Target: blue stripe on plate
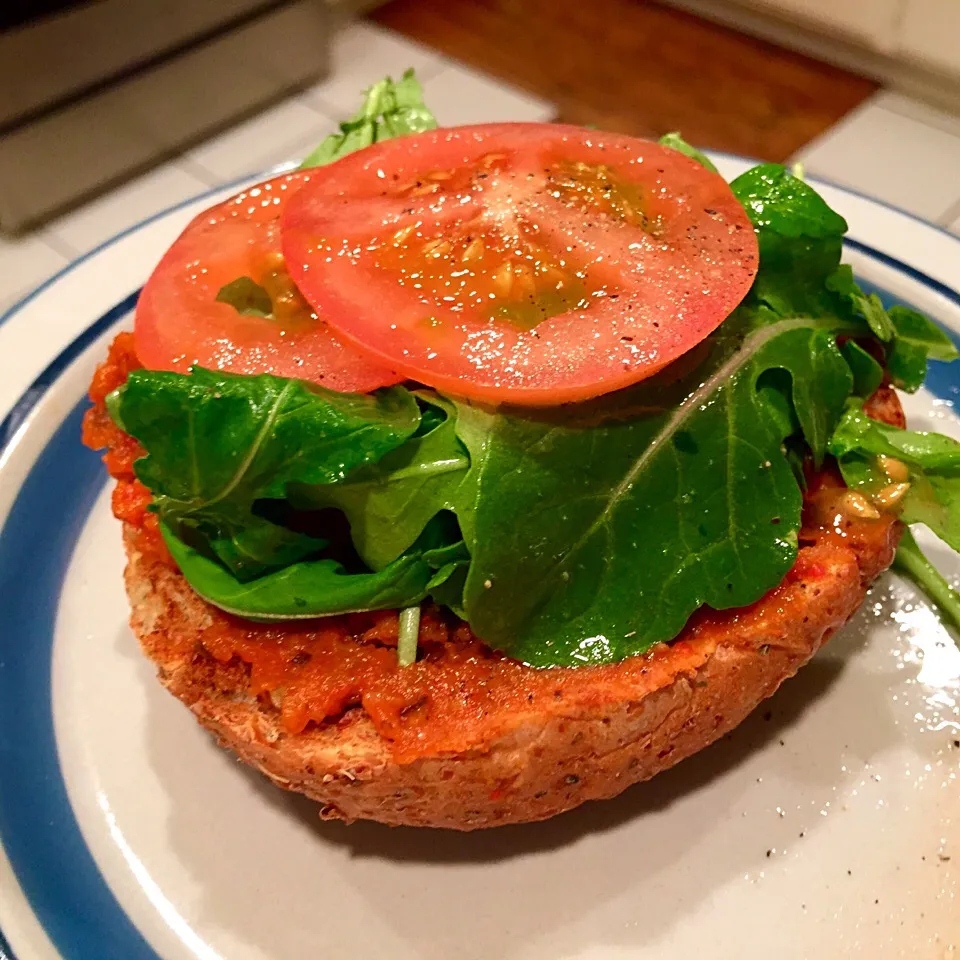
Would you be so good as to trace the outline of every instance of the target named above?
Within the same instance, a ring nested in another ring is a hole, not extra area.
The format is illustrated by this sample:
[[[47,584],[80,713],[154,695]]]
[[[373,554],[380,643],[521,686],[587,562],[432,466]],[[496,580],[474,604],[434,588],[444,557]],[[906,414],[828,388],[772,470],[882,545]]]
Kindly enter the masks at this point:
[[[0,933],[0,960],[16,960],[8,943],[1,930]]]
[[[69,800],[57,757],[51,698],[51,660],[54,626],[63,579],[78,536],[106,477],[98,455],[78,445],[83,413],[89,403],[82,401],[65,419],[29,473],[0,536],[0,593],[4,598],[2,669],[0,673],[0,767],[4,772],[0,787],[0,837],[24,893],[53,943],[65,958],[133,960],[158,959],[114,898],[82,837]]]
[[[51,661],[55,619],[63,580],[79,533],[106,478],[98,455],[79,444],[82,415],[89,403],[84,398],[62,423],[28,474],[0,536],[0,595],[5,599],[0,633],[0,780],[0,838],[26,898],[58,951],[69,960],[160,960],[115,900],[83,839],[69,800],[57,755],[51,698]],[[66,368],[90,343],[132,310],[139,292],[130,295],[101,317],[45,369],[0,426],[0,452],[10,442],[25,417]]]
[[[97,456],[79,444],[80,424],[86,401],[80,402],[63,422],[28,474],[0,536],[0,591],[6,606],[0,645],[0,796],[0,839],[33,912],[66,960],[160,960],[115,900],[84,841],[66,792],[54,735],[50,679],[54,622],[67,566],[87,515],[106,479]],[[45,370],[0,427],[1,453],[31,409],[84,348],[134,307],[136,292],[99,319]],[[960,309],[960,295],[918,271],[856,241],[855,248],[946,296]],[[956,395],[957,378],[942,364],[932,364],[928,385],[935,395],[949,399]],[[881,294],[888,304],[898,301],[872,285],[863,284]],[[69,506],[67,515],[58,514],[54,506]]]

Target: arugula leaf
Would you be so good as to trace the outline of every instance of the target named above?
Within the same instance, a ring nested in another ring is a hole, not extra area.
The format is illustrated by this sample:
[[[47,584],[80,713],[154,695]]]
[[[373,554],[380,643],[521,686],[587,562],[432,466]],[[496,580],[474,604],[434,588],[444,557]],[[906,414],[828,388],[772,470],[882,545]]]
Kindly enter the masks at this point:
[[[891,321],[878,295],[874,292],[866,295],[861,292],[854,292],[851,297],[853,307],[866,321],[869,327],[880,341],[886,343],[893,339],[895,332]]]
[[[743,205],[757,232],[760,260],[759,272],[748,298],[751,302],[765,303],[782,317],[802,313],[814,316],[833,313],[834,300],[826,289],[826,281],[840,263],[843,236],[847,228],[846,221],[832,210],[813,188],[791,174],[781,164],[761,164],[745,172],[731,183],[731,189]]]
[[[237,574],[261,573],[273,549],[273,564],[282,565],[293,556],[304,556],[317,546],[302,535],[270,530],[266,520],[254,515],[256,501],[285,498],[288,484],[323,485],[338,482],[360,467],[376,462],[414,434],[420,422],[420,411],[413,397],[403,388],[390,388],[369,396],[339,393],[299,381],[265,375],[245,376],[194,368],[190,375],[142,370],[133,372],[126,383],[107,402],[114,419],[146,449],[148,455],[135,463],[136,476],[153,492],[155,508],[171,528],[187,521],[208,537],[215,552]]]
[[[427,595],[429,585],[435,571],[426,561],[422,552],[414,552],[402,556],[380,571],[373,573],[348,573],[341,564],[330,558],[309,560],[292,564],[247,582],[242,582],[223,566],[183,540],[166,523],[161,523],[161,530],[170,553],[191,586],[205,600],[232,614],[253,620],[280,620],[305,619],[342,613],[407,607],[420,603]]]
[[[855,282],[852,268],[845,264],[839,266],[826,282],[827,289],[837,294],[848,302],[850,307],[865,320],[871,332],[882,342],[889,342],[895,336],[895,329],[877,293],[866,294]]]
[[[445,542],[447,532],[443,523],[430,523],[412,547],[379,571],[349,570],[333,556],[318,556],[294,562],[251,579],[243,580],[209,555],[203,542],[196,544],[161,521],[161,530],[170,552],[193,589],[209,602],[232,614],[255,620],[301,619],[350,612],[412,607],[433,596],[455,609],[461,609],[463,569],[471,559],[463,541]],[[188,535],[191,529],[184,524],[182,531]]]
[[[847,486],[863,489],[867,494],[875,494],[891,483],[877,457],[890,457],[905,463],[910,471],[910,486],[902,500],[901,519],[908,524],[922,522],[955,550],[960,550],[960,442],[939,434],[914,432],[883,424],[868,417],[857,403],[851,403],[830,441],[829,450],[836,457]]]
[[[780,164],[766,162],[746,171],[731,182],[731,189],[743,205],[756,228],[769,230],[781,237],[806,238],[831,240],[844,234],[847,229],[846,221],[828,206],[816,191],[802,180],[794,176]]]
[[[711,362],[673,383],[656,377],[627,392],[572,411],[494,411],[459,403],[458,430],[471,456],[471,473],[461,489],[457,513],[472,560],[465,583],[464,611],[474,631],[488,643],[536,666],[602,663],[636,654],[675,637],[693,610],[704,604],[720,609],[752,603],[780,581],[795,560],[802,496],[782,447],[785,425],[756,387],[764,371],[781,368],[790,374],[795,407],[815,405],[801,416],[815,446],[825,442],[852,386],[852,377],[829,329],[796,317],[756,328],[739,344],[717,339]]]
[[[851,266],[839,264],[846,222],[809,186],[777,164],[765,164],[748,171],[733,181],[731,188],[744,205],[756,229],[760,254],[759,273],[745,303],[765,306],[780,316],[801,315],[844,318],[851,326],[863,323],[862,336],[873,336],[886,346],[885,365],[895,385],[912,393],[925,379],[927,358],[950,360],[958,355],[949,338],[925,317],[907,308],[896,306],[887,311],[877,293],[865,293],[856,283]],[[877,369],[855,344],[844,352],[861,381],[857,392],[866,397],[866,386],[876,380]]]
[[[206,540],[209,548],[239,579],[245,581],[306,558],[326,547],[329,541],[292,530],[259,516],[252,515],[238,528],[232,526],[225,531],[209,523],[197,523],[191,520],[182,521],[190,528],[190,536],[194,539]]]
[[[956,627],[960,628],[960,595],[930,562],[923,553],[909,529],[903,532],[894,560],[894,568],[906,574],[930,598],[934,601],[941,611]]]
[[[950,362],[957,359],[959,354],[956,347],[948,335],[925,316],[905,306],[895,305],[887,312],[896,336],[886,357],[886,366],[895,385],[908,392],[915,392],[926,379],[928,359]]]
[[[466,621],[463,599],[466,579],[469,570],[470,558],[465,546],[461,543],[463,558],[446,565],[437,572],[429,585],[429,593],[434,601],[449,608],[454,614]]]
[[[290,500],[298,507],[332,506],[341,509],[349,521],[353,542],[361,558],[375,571],[385,567],[415,542],[429,521],[442,510],[452,510],[457,489],[468,469],[469,458],[455,431],[456,409],[453,403],[432,392],[424,391],[417,394],[429,413],[433,426],[426,433],[420,433],[376,463],[356,470],[341,482],[324,487],[294,488],[289,491]]]
[[[658,142],[661,145],[675,150],[696,161],[713,173],[718,173],[717,168],[705,154],[685,141],[678,132],[674,131],[661,136]]]
[[[854,340],[848,340],[842,345],[841,350],[850,368],[854,378],[854,394],[865,399],[871,396],[881,384],[883,380],[883,368],[877,360]]]
[[[926,316],[908,307],[899,304],[891,307],[888,313],[894,327],[897,340],[923,349],[927,357],[940,361],[949,362],[960,358],[960,353],[948,334]]]
[[[248,276],[243,276],[226,284],[218,292],[214,300],[231,305],[240,315],[266,317],[272,317],[273,311],[273,303],[267,290]]]
[[[325,165],[379,141],[430,130],[437,127],[436,119],[423,102],[422,89],[412,69],[408,69],[397,83],[387,76],[366,91],[363,106],[354,117],[340,124],[339,132],[330,135],[301,162],[300,169]]]
[[[925,380],[927,372],[927,355],[923,347],[909,342],[897,339],[892,344],[886,359],[886,366],[894,385],[908,393],[916,392]]]
[[[894,305],[887,311],[877,293],[865,294],[855,282],[852,270],[848,265],[841,265],[827,281],[827,288],[846,300],[855,313],[864,318],[874,336],[884,344],[886,352],[885,366],[895,386],[911,393],[920,388],[926,376],[928,359],[934,359],[948,362],[957,359],[958,351],[947,334],[925,316],[903,305]]]

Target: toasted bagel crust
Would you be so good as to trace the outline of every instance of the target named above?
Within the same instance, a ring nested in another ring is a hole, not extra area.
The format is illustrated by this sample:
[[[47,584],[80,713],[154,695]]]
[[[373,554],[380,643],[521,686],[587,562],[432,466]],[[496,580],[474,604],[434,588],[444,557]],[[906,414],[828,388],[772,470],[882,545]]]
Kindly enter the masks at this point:
[[[685,669],[656,691],[634,699],[575,709],[561,716],[526,717],[509,733],[476,749],[397,763],[392,759],[390,747],[361,708],[352,708],[337,722],[293,735],[283,730],[277,713],[247,693],[247,670],[239,661],[223,664],[204,652],[200,635],[217,613],[197,597],[181,576],[167,567],[144,561],[135,549],[133,531],[128,529],[126,583],[132,606],[132,624],[145,652],[156,664],[160,679],[220,741],[283,788],[298,791],[321,803],[321,817],[348,820],[367,818],[394,825],[434,826],[465,830],[547,818],[590,800],[612,797],[633,783],[647,779],[723,736],[808,661],[826,639],[858,609],[869,581],[891,562],[896,536],[894,527],[882,548],[867,550],[829,542],[802,547],[801,554],[819,569],[815,584],[798,578],[761,601],[742,619],[734,618],[721,636],[693,637],[688,643],[709,645],[703,665],[692,674]],[[183,656],[185,638],[193,638],[193,656]]]

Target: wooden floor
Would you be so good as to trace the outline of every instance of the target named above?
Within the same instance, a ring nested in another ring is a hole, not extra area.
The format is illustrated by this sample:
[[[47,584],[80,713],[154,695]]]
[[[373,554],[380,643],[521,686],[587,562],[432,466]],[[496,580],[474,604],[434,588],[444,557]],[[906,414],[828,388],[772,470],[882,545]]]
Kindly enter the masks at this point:
[[[875,82],[659,4],[642,0],[394,0],[373,14],[378,22],[559,105],[560,120],[652,138],[674,129],[696,144],[781,162],[877,89]]]

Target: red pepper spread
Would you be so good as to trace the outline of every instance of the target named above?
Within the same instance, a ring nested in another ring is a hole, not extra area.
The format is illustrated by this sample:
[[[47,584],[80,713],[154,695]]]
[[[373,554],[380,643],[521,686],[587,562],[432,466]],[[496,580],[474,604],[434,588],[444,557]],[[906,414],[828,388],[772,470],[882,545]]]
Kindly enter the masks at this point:
[[[676,640],[615,665],[533,669],[491,650],[472,634],[467,624],[441,609],[427,609],[421,622],[418,662],[402,669],[397,665],[397,611],[347,615],[281,625],[258,625],[210,608],[212,621],[201,637],[202,648],[221,663],[240,660],[249,665],[249,691],[279,709],[283,728],[295,735],[312,723],[337,722],[350,707],[361,706],[391,745],[398,763],[489,742],[498,733],[515,727],[527,712],[539,715],[637,699],[697,670],[721,642],[732,643],[762,627],[789,643],[790,633],[799,631],[806,594],[794,588],[798,580],[808,585],[826,576],[841,552],[846,563],[853,548],[867,578],[891,562],[898,524],[890,513],[868,522],[854,522],[843,510],[845,490],[835,470],[813,476],[807,493],[799,559],[782,584],[751,607],[723,612],[700,610]],[[89,394],[94,405],[85,416],[83,438],[88,447],[105,450],[104,463],[117,482],[112,501],[114,514],[125,523],[131,545],[149,565],[176,569],[159,532],[156,515],[148,511],[152,495],[134,476],[133,464],[144,450],[113,423],[105,409],[105,397],[139,367],[131,333],[120,333],[94,377]],[[896,422],[900,407],[881,390],[874,399],[875,416]]]

